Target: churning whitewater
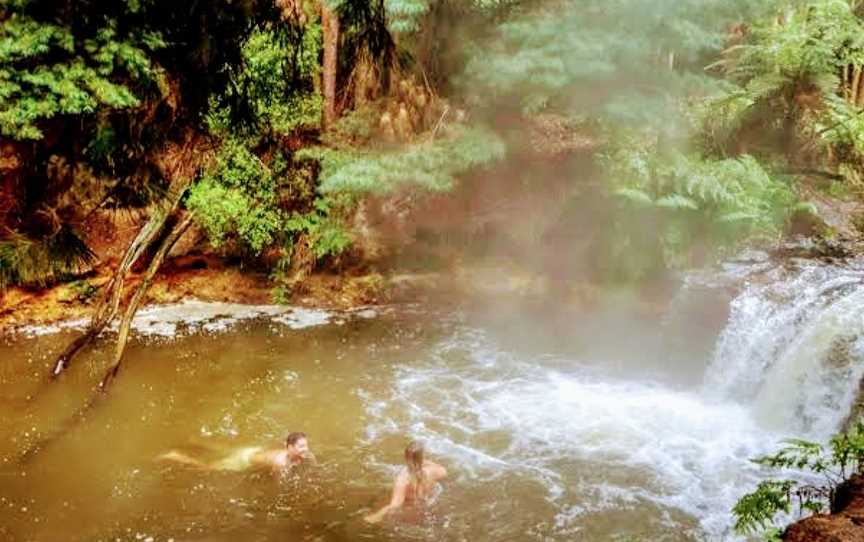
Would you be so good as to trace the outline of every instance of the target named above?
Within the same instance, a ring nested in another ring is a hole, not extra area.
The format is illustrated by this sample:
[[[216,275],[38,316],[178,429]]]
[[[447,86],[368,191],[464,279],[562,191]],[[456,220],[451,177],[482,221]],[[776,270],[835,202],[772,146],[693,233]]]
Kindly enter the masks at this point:
[[[718,339],[702,385],[684,390],[666,383],[662,373],[652,382],[603,373],[602,365],[548,355],[528,360],[504,350],[483,330],[464,324],[438,344],[430,360],[411,360],[398,368],[392,395],[384,400],[366,397],[371,421],[366,435],[370,443],[385,435],[398,436],[397,413],[409,413],[411,433],[453,464],[461,474],[457,484],[507,485],[507,480],[530,479],[542,485],[543,498],[555,509],[554,522],[534,526],[537,540],[550,535],[561,540],[586,531],[591,522],[612,510],[658,516],[658,521],[679,534],[689,526],[674,511],[698,520],[686,537],[699,540],[735,540],[730,509],[741,495],[753,489],[763,475],[749,458],[774,451],[782,439],[796,436],[824,440],[839,428],[854,402],[864,365],[864,269],[859,264],[841,268],[811,261],[752,273],[732,302],[728,324]]]

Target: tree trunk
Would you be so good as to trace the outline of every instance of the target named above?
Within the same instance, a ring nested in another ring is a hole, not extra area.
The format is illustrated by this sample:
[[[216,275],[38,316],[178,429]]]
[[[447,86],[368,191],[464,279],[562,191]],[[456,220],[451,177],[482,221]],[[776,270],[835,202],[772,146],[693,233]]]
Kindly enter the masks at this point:
[[[129,246],[106,288],[105,292],[98,303],[93,317],[84,334],[71,343],[61,354],[55,363],[50,378],[55,379],[67,368],[76,354],[98,336],[117,314],[121,300],[126,277],[133,266],[162,230],[168,218],[177,208],[192,179],[182,179],[171,190],[171,194],[166,202],[156,208],[153,214]]]
[[[338,15],[326,6],[326,1],[321,2],[321,13],[323,36],[323,61],[322,80],[324,105],[322,122],[324,130],[329,129],[337,118],[336,101],[336,89],[338,64],[339,22]]]
[[[119,330],[116,346],[111,368],[107,371],[99,385],[99,390],[103,392],[116,376],[120,368],[125,347],[127,343],[132,320],[138,308],[150,286],[153,278],[167,255],[182,235],[192,225],[193,215],[189,213],[175,225],[170,234],[164,239],[149,265],[134,295],[128,304],[124,313]]]
[[[854,103],[860,109],[864,104],[864,76],[859,77],[859,82],[857,90],[857,97]],[[864,68],[860,69],[864,70]]]
[[[119,309],[126,277],[132,267],[159,235],[168,219],[178,208],[184,194],[193,181],[198,167],[210,158],[209,141],[191,131],[182,144],[170,144],[154,161],[166,179],[171,180],[168,196],[156,207],[152,216],[139,232],[127,249],[97,305],[93,317],[84,334],[72,342],[60,355],[52,368],[51,379],[55,379],[67,368],[76,354],[96,338],[115,317]]]

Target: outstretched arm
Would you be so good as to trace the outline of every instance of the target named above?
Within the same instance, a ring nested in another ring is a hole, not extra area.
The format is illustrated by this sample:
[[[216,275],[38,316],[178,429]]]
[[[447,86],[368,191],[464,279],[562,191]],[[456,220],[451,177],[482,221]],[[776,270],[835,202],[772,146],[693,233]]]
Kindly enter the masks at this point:
[[[407,480],[400,474],[395,480],[390,502],[385,506],[376,512],[368,515],[364,519],[370,523],[379,523],[388,513],[401,507],[405,500],[407,488]]]

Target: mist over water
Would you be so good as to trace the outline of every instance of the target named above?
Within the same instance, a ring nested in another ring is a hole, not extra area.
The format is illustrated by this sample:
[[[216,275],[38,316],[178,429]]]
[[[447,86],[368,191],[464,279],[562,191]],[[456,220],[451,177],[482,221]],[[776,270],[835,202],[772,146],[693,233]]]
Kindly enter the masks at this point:
[[[840,428],[855,400],[864,367],[864,277],[860,262],[839,266],[801,260],[775,265],[738,266],[713,278],[714,288],[721,291],[734,283],[740,289],[731,301],[729,318],[709,359],[683,358],[679,352],[656,350],[639,335],[641,330],[620,320],[620,340],[645,344],[643,363],[624,359],[596,360],[590,354],[526,353],[509,349],[493,332],[462,323],[450,337],[435,346],[427,363],[410,364],[397,371],[391,397],[366,402],[376,421],[366,429],[369,442],[405,429],[391,423],[398,413],[407,413],[412,436],[426,440],[442,457],[454,458],[466,483],[505,484],[516,478],[541,484],[544,499],[556,512],[542,530],[561,540],[579,533],[587,539],[601,536],[596,528],[623,510],[673,539],[732,540],[730,509],[742,494],[753,489],[763,475],[749,459],[774,451],[783,439],[798,436],[823,442]],[[682,288],[669,310],[685,311],[706,305],[686,303],[691,294],[704,303],[705,285],[694,278]],[[689,333],[680,323],[700,314],[668,314],[656,334]],[[703,374],[696,382],[679,376],[695,369]],[[689,341],[679,338],[661,343],[679,348]],[[574,323],[571,337],[577,341],[581,331]],[[639,528],[622,532],[640,536]]]
[[[103,539],[137,535],[179,540],[293,539],[302,540],[616,540],[734,540],[730,507],[765,476],[749,459],[775,450],[780,439],[797,436],[823,440],[840,427],[852,404],[864,366],[861,343],[864,268],[859,261],[840,265],[803,261],[769,262],[731,264],[725,271],[691,274],[661,313],[646,311],[638,296],[611,293],[589,309],[495,297],[462,300],[458,305],[411,305],[345,313],[317,313],[262,307],[233,315],[227,306],[188,306],[167,309],[177,335],[141,335],[130,348],[128,364],[110,399],[24,464],[15,459],[38,436],[51,432],[86,395],[101,372],[77,368],[59,386],[42,388],[49,359],[65,335],[12,339],[2,349],[4,364],[0,379],[4,399],[18,414],[1,421],[10,439],[2,444],[1,532],[8,540]],[[257,474],[202,472],[152,461],[170,448],[216,458],[220,449],[274,442],[287,430],[305,429],[322,464],[319,470],[276,482]],[[424,439],[430,457],[446,465],[451,475],[426,517],[401,516],[381,526],[364,526],[361,516],[385,501],[407,439]],[[188,324],[174,318],[190,311]],[[146,315],[160,321],[158,309]]]

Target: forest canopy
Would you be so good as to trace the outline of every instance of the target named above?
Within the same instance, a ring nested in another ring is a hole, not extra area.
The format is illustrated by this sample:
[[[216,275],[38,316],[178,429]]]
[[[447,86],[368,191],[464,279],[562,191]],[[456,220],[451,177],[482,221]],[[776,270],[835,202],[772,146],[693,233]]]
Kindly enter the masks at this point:
[[[190,212],[216,248],[250,259],[274,250],[289,260],[296,247],[318,236],[290,225],[314,219],[349,240],[351,208],[366,195],[452,190],[467,172],[515,158],[512,118],[526,130],[538,118],[559,117],[569,129],[595,141],[594,160],[602,172],[610,206],[609,257],[653,247],[664,266],[695,264],[694,246],[733,247],[748,239],[775,239],[796,215],[814,213],[802,198],[801,184],[827,180],[853,194],[860,190],[862,147],[862,34],[860,2],[843,0],[638,1],[446,0],[293,0],[186,3],[163,0],[91,1],[5,0],[0,5],[0,128],[3,152],[0,204],[0,283],[45,284],[85,270],[94,258],[82,229],[95,212],[126,209],[147,214],[179,183],[177,169],[165,166],[171,148],[194,140],[198,150],[179,176],[188,177],[178,209]],[[654,239],[633,230],[633,216],[659,225]],[[330,250],[313,250],[325,258],[348,247],[342,240]],[[639,265],[626,275],[648,272]]]

